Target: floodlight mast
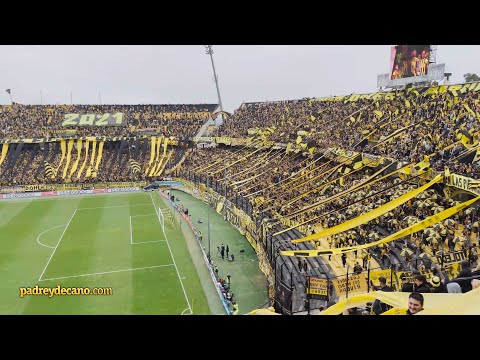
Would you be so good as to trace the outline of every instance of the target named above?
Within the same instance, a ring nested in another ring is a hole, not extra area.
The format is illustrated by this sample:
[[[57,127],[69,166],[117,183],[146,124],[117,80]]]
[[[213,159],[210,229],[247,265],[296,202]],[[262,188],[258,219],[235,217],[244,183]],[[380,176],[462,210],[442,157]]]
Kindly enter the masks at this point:
[[[221,98],[219,86],[218,81],[218,77],[216,73],[213,57],[213,53],[214,53],[212,45],[205,45],[206,53],[208,55],[210,55],[210,57],[212,65],[216,87],[220,110],[223,111],[223,106]]]

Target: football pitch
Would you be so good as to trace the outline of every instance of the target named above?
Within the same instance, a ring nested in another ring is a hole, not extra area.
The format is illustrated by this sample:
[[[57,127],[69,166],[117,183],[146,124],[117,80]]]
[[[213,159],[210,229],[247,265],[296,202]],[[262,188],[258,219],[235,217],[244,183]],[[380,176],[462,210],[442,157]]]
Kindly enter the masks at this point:
[[[53,198],[10,200],[0,202],[0,314],[163,314],[168,315],[212,314],[210,308],[184,238],[172,219],[172,215],[158,193],[139,193],[75,196]],[[43,294],[31,294],[45,289]],[[56,287],[58,293],[52,293]]]

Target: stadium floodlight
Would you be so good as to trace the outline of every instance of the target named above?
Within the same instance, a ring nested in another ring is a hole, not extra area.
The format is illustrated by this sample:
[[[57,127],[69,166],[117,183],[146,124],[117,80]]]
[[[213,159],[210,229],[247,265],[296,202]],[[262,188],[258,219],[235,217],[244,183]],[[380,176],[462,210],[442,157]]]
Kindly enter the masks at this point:
[[[210,55],[210,57],[212,65],[216,87],[220,110],[223,111],[223,107],[221,98],[219,86],[218,81],[218,76],[217,76],[214,64],[213,55],[214,51],[213,50],[213,46],[211,45],[205,45],[206,53],[208,55]]]

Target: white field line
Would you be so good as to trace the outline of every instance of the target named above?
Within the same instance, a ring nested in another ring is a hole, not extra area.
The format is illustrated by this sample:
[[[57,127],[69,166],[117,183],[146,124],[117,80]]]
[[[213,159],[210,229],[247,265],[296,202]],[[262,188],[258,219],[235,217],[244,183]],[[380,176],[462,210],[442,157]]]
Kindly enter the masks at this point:
[[[43,244],[39,241],[40,237],[47,232],[51,231],[51,230],[67,225],[65,224],[57,226],[44,231],[38,235],[37,240],[38,243],[43,246],[54,249],[56,247],[52,246],[51,246]]]
[[[133,217],[129,216],[130,231],[130,234],[131,244],[133,244],[132,227],[132,223],[131,218]]]
[[[50,261],[57,249],[66,231],[74,217],[77,211],[77,208],[72,215],[63,232],[51,255],[47,262],[47,263],[43,271],[40,276],[38,281],[42,281],[42,277],[46,270],[48,266]]]
[[[132,218],[136,217],[149,216],[156,216],[156,214],[143,214],[139,215],[129,216]],[[148,205],[150,205],[149,203]]]
[[[159,215],[156,207],[151,192],[150,194],[151,200],[156,213],[157,213],[157,217],[160,225],[161,225],[167,244],[170,253],[180,282],[185,298],[187,302],[188,307],[191,313],[193,314],[192,309],[185,290],[182,279],[181,279],[178,268],[176,265],[175,259],[171,250],[171,248],[169,244],[168,239],[166,235],[165,230],[160,221]]]
[[[184,314],[185,312],[186,311],[191,309],[187,308],[183,310],[181,314],[182,315],[191,315],[191,313],[189,314]]]
[[[151,205],[148,203],[144,203],[146,204],[127,205],[112,206],[100,207],[83,208],[79,208],[76,210],[83,210],[100,209],[116,208],[129,207],[142,206]]]
[[[137,242],[131,243],[134,245],[138,244],[153,243],[162,242],[166,242],[166,240],[156,240],[154,241],[149,241],[141,242]]]
[[[168,264],[164,265],[160,265],[144,267],[126,269],[101,272],[96,273],[84,274],[70,276],[51,278],[38,280],[41,281],[56,280],[63,279],[89,276],[107,274],[120,272],[131,271],[147,269],[165,267],[172,266],[175,264]]]

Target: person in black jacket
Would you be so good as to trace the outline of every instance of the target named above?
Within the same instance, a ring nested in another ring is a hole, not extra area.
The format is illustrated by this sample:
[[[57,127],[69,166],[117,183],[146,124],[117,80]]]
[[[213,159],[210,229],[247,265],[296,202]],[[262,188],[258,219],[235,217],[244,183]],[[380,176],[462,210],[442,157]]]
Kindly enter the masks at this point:
[[[388,310],[388,309],[392,307],[384,303],[377,299],[373,302],[372,308],[373,312],[377,315],[378,315]],[[386,278],[382,276],[378,278],[380,285],[381,286],[376,286],[372,284],[374,290],[388,292],[393,292],[392,288],[386,284]]]
[[[414,284],[410,282],[409,283],[408,277],[404,274],[403,273],[400,277],[402,284],[401,288],[401,292],[407,292],[411,293],[413,292]]]
[[[465,293],[471,290],[472,290],[472,286],[470,276],[471,278],[471,273],[472,274],[470,269],[462,269],[459,274],[457,278],[453,279],[452,282],[455,282],[459,284],[463,293]],[[466,279],[461,279],[463,278],[468,278]]]
[[[424,275],[418,274],[414,276],[414,292],[423,293],[430,293],[430,287],[426,280],[426,278]]]

